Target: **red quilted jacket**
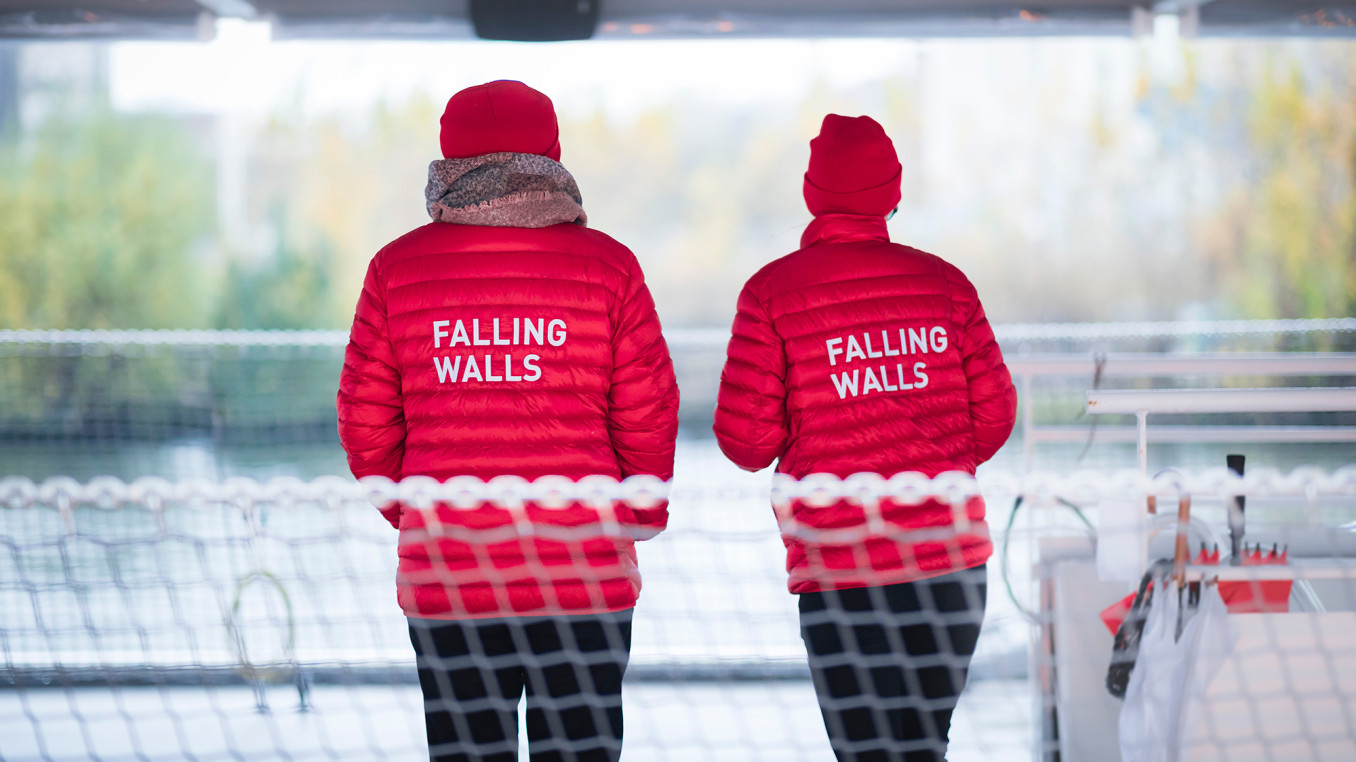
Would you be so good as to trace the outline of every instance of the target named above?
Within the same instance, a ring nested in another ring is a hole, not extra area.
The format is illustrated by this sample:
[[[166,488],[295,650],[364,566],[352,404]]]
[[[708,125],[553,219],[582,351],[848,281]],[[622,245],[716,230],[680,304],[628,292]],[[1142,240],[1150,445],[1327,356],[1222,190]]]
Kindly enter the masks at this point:
[[[392,478],[514,475],[526,477],[646,474],[671,478],[679,399],[671,362],[649,291],[633,253],[603,233],[566,223],[538,229],[434,223],[417,229],[386,246],[372,259],[358,303],[338,392],[339,433],[354,475]],[[585,530],[561,535],[560,529],[598,522],[595,510],[578,504],[564,511],[528,508],[538,532],[532,537],[493,537],[492,529],[509,525],[509,513],[489,505],[471,511],[439,506],[440,521],[488,531],[431,539],[419,512],[392,506],[382,512],[400,531],[398,599],[407,615],[436,619],[616,611],[634,606],[641,585],[632,540],[603,537]],[[667,509],[622,510],[636,537],[651,536],[666,527]]]
[[[883,217],[827,213],[816,218],[802,236],[802,249],[767,265],[749,280],[740,296],[719,393],[714,427],[721,449],[737,466],[756,471],[779,459],[777,471],[800,478],[817,472],[843,476],[866,471],[888,476],[903,471],[972,473],[1004,444],[1015,422],[1016,394],[974,287],[957,268],[930,254],[890,242]],[[815,537],[784,535],[792,593],[881,585],[931,577],[984,563],[992,553],[981,499],[957,508],[968,521],[953,534],[953,509],[937,501],[911,506],[883,503],[886,531],[866,535],[864,508],[844,502],[825,508],[792,506],[797,523],[811,530],[862,528],[860,542],[814,541]]]

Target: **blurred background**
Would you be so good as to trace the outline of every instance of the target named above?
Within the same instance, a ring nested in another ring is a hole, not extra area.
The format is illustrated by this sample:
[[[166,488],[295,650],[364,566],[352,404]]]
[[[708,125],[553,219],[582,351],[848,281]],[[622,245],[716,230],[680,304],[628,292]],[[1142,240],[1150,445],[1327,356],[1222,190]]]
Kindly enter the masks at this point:
[[[9,328],[347,328],[366,261],[386,242],[427,220],[422,197],[428,162],[438,157],[438,118],[448,95],[493,78],[519,78],[553,96],[562,122],[563,163],[577,176],[592,224],[632,247],[645,267],[666,326],[726,328],[739,287],[761,265],[794,249],[808,217],[799,192],[809,144],[824,113],[871,114],[885,125],[905,163],[903,204],[889,226],[894,239],[941,255],[972,275],[995,323],[1200,318],[1298,318],[1351,315],[1356,293],[1356,45],[1323,39],[1184,39],[1170,30],[1133,38],[590,41],[539,45],[485,42],[271,41],[268,24],[223,20],[213,42],[0,43],[0,325]]]
[[[871,114],[887,127],[904,164],[904,199],[890,226],[892,239],[941,255],[972,277],[1007,350],[1350,349],[1350,331],[1264,335],[1092,336],[1079,341],[1019,341],[1007,326],[1055,322],[1342,318],[1356,306],[1356,46],[1332,20],[1309,36],[1187,37],[1177,15],[1162,14],[1134,36],[1126,23],[1117,35],[954,38],[647,38],[657,27],[634,24],[599,40],[542,44],[475,41],[291,39],[287,25],[223,17],[208,28],[210,41],[0,41],[0,329],[347,329],[367,261],[383,244],[427,221],[422,194],[443,103],[457,89],[497,78],[519,78],[553,96],[562,124],[563,161],[580,183],[591,224],[633,248],[643,265],[679,364],[685,435],[705,437],[737,290],[762,265],[795,249],[809,217],[799,193],[810,140],[824,113]],[[210,439],[218,443],[319,444],[321,449],[263,458],[296,465],[299,474],[341,473],[332,403],[343,337],[330,334],[286,346],[151,346],[136,351],[155,356],[129,366],[123,349],[92,358],[31,345],[0,369],[0,449],[5,472],[140,475],[153,467],[47,462],[47,447],[118,439],[121,457],[128,442]],[[873,29],[846,16],[841,28],[862,36]]]
[[[1136,466],[1132,415],[1096,424],[1083,409],[1088,389],[1352,387],[1356,369],[1356,4],[1259,0],[1053,0],[1040,10],[1000,0],[953,3],[929,0],[605,2],[590,39],[546,43],[478,40],[469,13],[495,3],[103,0],[85,6],[45,0],[0,0],[0,476],[193,480],[209,511],[175,504],[168,538],[158,504],[58,515],[49,496],[0,513],[0,685],[0,759],[165,758],[416,758],[423,752],[417,688],[390,588],[396,537],[368,505],[259,505],[267,549],[221,492],[226,478],[349,476],[335,430],[334,396],[351,316],[369,258],[387,242],[428,220],[422,195],[446,98],[489,79],[519,79],[551,96],[561,119],[562,163],[577,177],[591,225],[627,244],[641,260],[673,352],[684,400],[671,530],[639,551],[648,589],[638,616],[628,719],[630,759],[824,760],[828,752],[807,680],[765,474],[741,474],[716,451],[709,420],[736,296],[749,275],[795,248],[810,217],[800,196],[809,143],[826,112],[873,115],[889,132],[903,162],[903,199],[890,236],[955,263],[974,281],[1020,385],[1023,424],[981,475]],[[1107,588],[1067,605],[1090,630],[1082,690],[1059,694],[1067,724],[1060,736],[1047,666],[1060,661],[1030,638],[1055,615],[1037,593],[1035,538],[1088,542],[1089,530],[1057,504],[1032,526],[1006,495],[989,502],[995,540],[1021,539],[990,564],[990,612],[958,722],[952,759],[1113,759],[1115,704],[1100,687],[1111,639],[1095,616]],[[1226,453],[1246,452],[1251,467],[1335,469],[1356,460],[1356,412],[1309,412],[1174,416],[1182,430],[1148,448],[1149,469],[1221,467]],[[296,636],[296,651],[273,654],[300,686],[315,679],[314,714],[255,711],[297,703],[291,686],[246,692],[244,638],[227,609],[266,567],[288,605],[286,620],[254,590],[251,647]],[[1308,526],[1349,537],[1350,499],[1252,501],[1250,520]],[[1068,746],[1079,731],[1102,746],[1082,755]],[[190,690],[145,687],[171,673]],[[191,600],[182,610],[160,600],[161,591]],[[1223,500],[1201,510],[1222,526]],[[1091,580],[1089,545],[1075,574]],[[1356,609],[1352,587],[1338,611]]]

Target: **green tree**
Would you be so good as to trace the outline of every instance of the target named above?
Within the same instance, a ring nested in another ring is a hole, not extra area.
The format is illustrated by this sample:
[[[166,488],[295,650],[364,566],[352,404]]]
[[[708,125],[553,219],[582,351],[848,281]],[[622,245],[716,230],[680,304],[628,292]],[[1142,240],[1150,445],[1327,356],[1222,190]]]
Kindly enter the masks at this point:
[[[213,170],[187,125],[164,118],[102,113],[53,120],[31,135],[16,135],[0,145],[0,326],[14,328],[159,328],[204,326],[211,313],[203,308],[213,289],[203,267],[214,223]]]
[[[333,316],[335,259],[328,239],[314,239],[309,246],[300,247],[284,235],[274,251],[257,263],[246,263],[236,258],[227,265],[224,288],[221,294],[214,326],[225,329],[308,329],[333,326]],[[286,208],[279,204],[273,216],[279,228],[285,230]]]

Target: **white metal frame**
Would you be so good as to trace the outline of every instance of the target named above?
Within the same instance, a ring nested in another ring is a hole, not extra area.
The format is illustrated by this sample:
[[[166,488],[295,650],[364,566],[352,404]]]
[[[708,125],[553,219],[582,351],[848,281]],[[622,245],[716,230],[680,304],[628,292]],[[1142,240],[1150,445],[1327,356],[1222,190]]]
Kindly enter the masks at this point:
[[[1029,471],[1033,465],[1034,447],[1041,442],[1073,442],[1087,438],[1087,428],[1082,426],[1039,426],[1035,424],[1032,405],[1032,383],[1036,377],[1084,375],[1090,377],[1099,370],[1103,378],[1134,378],[1196,376],[1271,377],[1330,376],[1356,376],[1356,353],[1111,353],[1102,355],[1036,354],[1009,356],[1007,364],[1018,385],[1022,402],[1022,427],[1025,468]],[[1306,443],[1356,442],[1356,427],[1310,426],[1166,426],[1156,428],[1156,440],[1177,443],[1233,442]],[[1132,427],[1103,427],[1097,431],[1102,441],[1129,442],[1138,440],[1138,432]]]
[[[999,342],[1010,343],[1029,341],[1101,341],[1125,338],[1164,338],[1202,336],[1285,335],[1356,332],[1356,318],[1329,318],[1325,319],[1171,321],[1000,324],[993,327]],[[111,330],[0,329],[0,344],[106,345],[121,346],[346,346],[349,332],[337,330]],[[724,328],[668,328],[663,332],[670,346],[688,349],[724,349],[730,338],[729,330]],[[1069,355],[1019,355],[1009,358],[1009,367],[1034,364],[1048,366],[1053,357],[1068,359]],[[1112,358],[1165,357],[1169,363],[1192,355],[1128,355],[1107,355]],[[1260,355],[1237,353],[1230,356],[1243,361]],[[1077,355],[1087,362],[1091,356]],[[1083,368],[1073,368],[1070,372],[1080,372]]]
[[[1147,473],[1147,418],[1149,414],[1272,412],[1356,412],[1356,387],[1324,388],[1124,390],[1088,391],[1086,412],[1091,415],[1107,414],[1136,415],[1138,430],[1137,445],[1140,473]],[[1317,430],[1310,441],[1349,441],[1354,427],[1310,427]],[[1322,430],[1334,430],[1337,438],[1330,440],[1320,439]],[[1262,427],[1254,427],[1255,433]]]

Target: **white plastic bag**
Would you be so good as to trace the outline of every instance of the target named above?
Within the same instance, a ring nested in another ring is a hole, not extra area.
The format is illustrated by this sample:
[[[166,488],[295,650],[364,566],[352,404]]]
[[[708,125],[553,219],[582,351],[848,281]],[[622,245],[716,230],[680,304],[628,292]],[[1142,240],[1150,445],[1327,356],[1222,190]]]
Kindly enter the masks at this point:
[[[1174,582],[1169,580],[1155,590],[1119,720],[1119,737],[1123,762],[1184,762],[1189,759],[1189,747],[1199,716],[1200,704],[1211,682],[1234,647],[1238,637],[1229,621],[1225,605],[1215,585],[1203,586],[1198,607],[1194,613],[1186,611],[1185,592],[1180,597]],[[1180,610],[1188,618],[1180,639],[1174,639]]]

